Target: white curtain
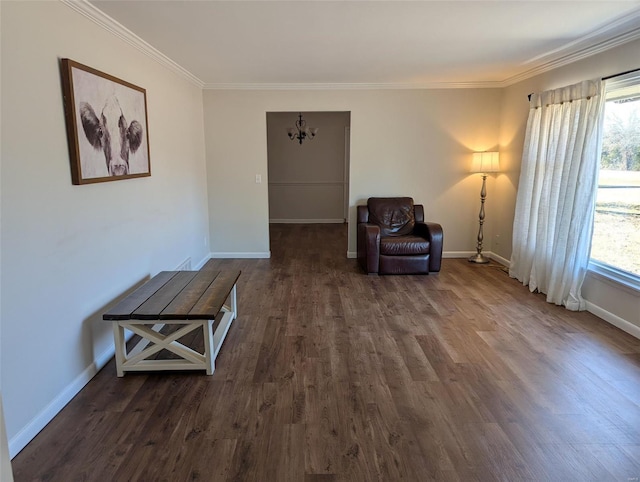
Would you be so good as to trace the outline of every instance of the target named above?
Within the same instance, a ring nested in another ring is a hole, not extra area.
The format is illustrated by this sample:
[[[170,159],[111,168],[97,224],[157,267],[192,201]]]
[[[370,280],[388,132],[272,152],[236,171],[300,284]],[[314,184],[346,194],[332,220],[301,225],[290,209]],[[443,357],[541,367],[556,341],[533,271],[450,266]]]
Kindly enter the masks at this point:
[[[584,82],[563,88],[532,95],[525,139],[514,221],[510,276],[518,279],[531,290],[547,294],[547,301],[564,306],[570,310],[585,310],[585,304],[581,291],[589,259],[598,173],[604,100],[604,86],[602,80]]]

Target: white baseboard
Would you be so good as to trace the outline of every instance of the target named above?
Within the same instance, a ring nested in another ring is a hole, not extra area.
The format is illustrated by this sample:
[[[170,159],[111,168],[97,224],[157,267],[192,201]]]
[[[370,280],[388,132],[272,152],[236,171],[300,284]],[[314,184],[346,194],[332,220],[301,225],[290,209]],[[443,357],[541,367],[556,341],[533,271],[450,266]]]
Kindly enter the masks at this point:
[[[468,258],[476,254],[476,251],[444,251],[442,257],[450,259],[463,258]],[[483,255],[505,266],[510,266],[510,261],[496,254],[491,251],[483,251]]]
[[[195,265],[193,269],[195,270],[199,270],[205,265],[208,260],[212,258],[212,253],[208,253],[198,264]]]
[[[11,458],[13,458],[47,425],[86,385],[110,360],[114,355],[115,352],[113,344],[102,353],[99,354],[95,361],[90,365],[79,375],[52,401],[12,438],[9,442],[9,453]],[[128,339],[134,334],[130,333]]]
[[[468,258],[473,255],[476,254],[476,251],[444,251],[442,257],[443,258],[447,258],[451,259],[456,258]],[[487,255],[486,251],[484,254]]]
[[[452,259],[457,258],[467,258],[471,256],[477,252],[473,251],[444,251],[442,257],[444,258],[448,258]],[[347,251],[347,258],[357,258],[357,252]],[[484,254],[490,257],[494,257],[491,252],[484,252]]]
[[[476,253],[476,251],[444,251],[442,257],[451,259],[462,258],[468,258]],[[509,266],[509,261],[489,251],[485,251],[483,254],[492,259],[493,259],[502,264]],[[357,252],[351,251],[347,251],[347,258],[357,258]]]
[[[510,261],[503,257],[492,252],[489,252],[489,257],[494,260],[503,265],[507,267],[510,267]]]
[[[230,259],[234,258],[243,259],[253,258],[262,259],[267,259],[271,257],[271,253],[269,250],[265,252],[214,252],[210,253],[210,258],[225,259]]]
[[[335,219],[270,219],[269,222],[271,224],[345,224],[345,218],[337,218]]]
[[[594,304],[586,300],[586,307],[589,312],[637,338],[640,339],[640,327],[614,314],[609,312]]]

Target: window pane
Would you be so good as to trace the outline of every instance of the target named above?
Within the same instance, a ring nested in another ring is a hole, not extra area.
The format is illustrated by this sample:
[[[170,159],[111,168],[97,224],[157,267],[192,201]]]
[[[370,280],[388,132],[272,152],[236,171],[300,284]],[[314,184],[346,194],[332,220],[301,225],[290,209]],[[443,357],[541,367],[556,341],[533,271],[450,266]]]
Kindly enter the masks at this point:
[[[593,259],[633,274],[640,276],[640,99],[636,94],[606,102],[603,135],[603,144],[591,255]],[[609,98],[617,96],[608,95]]]

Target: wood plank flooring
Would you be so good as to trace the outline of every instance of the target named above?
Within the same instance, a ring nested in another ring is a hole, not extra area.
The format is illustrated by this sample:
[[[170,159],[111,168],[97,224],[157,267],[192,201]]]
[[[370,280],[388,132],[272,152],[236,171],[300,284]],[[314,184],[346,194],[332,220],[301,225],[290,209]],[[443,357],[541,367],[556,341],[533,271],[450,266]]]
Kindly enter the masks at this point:
[[[15,481],[290,481],[313,482],[346,481],[637,481],[640,477],[640,341],[586,312],[574,313],[546,303],[542,295],[533,294],[494,265],[473,265],[464,260],[445,259],[439,275],[370,277],[361,273],[354,260],[346,260],[346,225],[271,225],[271,260],[210,260],[205,269],[242,269],[238,290],[239,313],[220,352],[215,373],[130,374],[117,379],[112,360],[13,461]]]

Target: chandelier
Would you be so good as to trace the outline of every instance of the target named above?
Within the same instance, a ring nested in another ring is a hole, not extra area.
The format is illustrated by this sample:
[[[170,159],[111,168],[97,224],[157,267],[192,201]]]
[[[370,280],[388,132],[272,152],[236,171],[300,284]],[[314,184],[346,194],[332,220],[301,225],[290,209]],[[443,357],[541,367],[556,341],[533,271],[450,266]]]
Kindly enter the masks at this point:
[[[287,129],[287,133],[290,140],[298,140],[299,144],[303,144],[303,140],[307,139],[312,140],[316,135],[318,131],[318,128],[310,127],[306,127],[306,122],[303,118],[302,113],[299,113],[298,119],[295,123],[295,129],[291,127]]]

